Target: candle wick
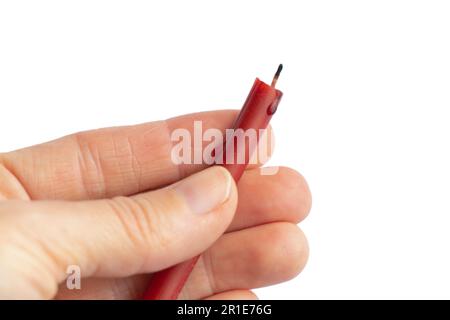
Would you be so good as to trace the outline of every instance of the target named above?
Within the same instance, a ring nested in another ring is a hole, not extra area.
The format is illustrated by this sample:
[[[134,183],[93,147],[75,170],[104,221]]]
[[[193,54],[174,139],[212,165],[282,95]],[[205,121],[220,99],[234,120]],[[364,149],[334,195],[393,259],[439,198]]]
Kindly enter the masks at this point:
[[[271,87],[275,87],[275,86],[277,82],[281,72],[283,68],[283,65],[281,64],[280,63],[275,74],[272,81],[271,86]]]

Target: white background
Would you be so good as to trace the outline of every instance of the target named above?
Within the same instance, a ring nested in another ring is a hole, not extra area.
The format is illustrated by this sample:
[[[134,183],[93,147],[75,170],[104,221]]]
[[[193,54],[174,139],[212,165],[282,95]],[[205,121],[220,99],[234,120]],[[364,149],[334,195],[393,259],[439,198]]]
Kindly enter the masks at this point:
[[[302,226],[309,238],[311,250],[309,263],[303,273],[292,282],[256,291],[261,298],[450,298],[450,125],[450,3],[446,1],[221,1],[1,1],[0,7],[0,151],[6,151],[48,140],[76,131],[106,126],[130,124],[166,118],[175,115],[219,108],[240,108],[255,76],[269,81],[278,63],[286,65],[278,86],[285,94],[273,124],[277,138],[276,154],[270,164],[290,165],[306,175],[313,193],[313,210]]]

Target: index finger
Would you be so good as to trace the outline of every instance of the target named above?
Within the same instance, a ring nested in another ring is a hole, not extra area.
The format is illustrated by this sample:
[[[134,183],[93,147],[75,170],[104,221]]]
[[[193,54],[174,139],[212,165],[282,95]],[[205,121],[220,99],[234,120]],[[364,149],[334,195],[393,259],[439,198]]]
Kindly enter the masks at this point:
[[[157,188],[172,183],[206,167],[205,163],[175,164],[171,156],[173,145],[171,134],[175,129],[186,129],[193,138],[194,121],[201,121],[203,131],[213,127],[222,131],[231,127],[238,113],[236,110],[220,110],[186,115],[161,121],[147,123],[131,126],[106,128],[78,133],[42,144],[18,150],[0,155],[0,169],[6,169],[10,182],[3,181],[4,187],[20,185],[23,189],[16,192],[18,198],[22,198],[25,190],[30,199],[51,199],[74,200],[106,198],[122,195],[129,195]],[[273,151],[268,146],[267,157]],[[212,142],[202,141],[202,146]],[[4,192],[10,194],[15,192]]]

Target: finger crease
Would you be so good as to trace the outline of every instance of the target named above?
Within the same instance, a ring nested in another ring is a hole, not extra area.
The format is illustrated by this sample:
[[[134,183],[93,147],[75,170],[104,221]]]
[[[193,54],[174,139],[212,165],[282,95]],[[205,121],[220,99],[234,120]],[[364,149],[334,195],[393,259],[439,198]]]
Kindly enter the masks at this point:
[[[30,193],[27,189],[25,185],[22,181],[18,175],[15,171],[14,166],[10,165],[7,161],[1,161],[0,166],[1,166],[11,175],[13,179],[15,179],[18,184],[19,184],[27,198],[26,200],[30,200],[31,198]]]
[[[106,193],[106,186],[102,163],[98,148],[92,148],[88,143],[84,143],[82,139],[78,133],[74,135],[76,145],[77,155],[78,170],[81,182],[82,188],[89,198],[95,198],[104,197]],[[89,179],[89,176],[91,173],[89,164],[93,164],[94,168],[94,172],[96,177],[93,179]],[[96,187],[95,190],[92,186],[92,182],[89,180],[93,180]]]
[[[215,268],[211,252],[208,250],[202,255],[203,263],[204,261],[205,270],[209,288],[210,290],[210,294],[212,294],[216,292],[217,291],[217,287],[215,273]]]

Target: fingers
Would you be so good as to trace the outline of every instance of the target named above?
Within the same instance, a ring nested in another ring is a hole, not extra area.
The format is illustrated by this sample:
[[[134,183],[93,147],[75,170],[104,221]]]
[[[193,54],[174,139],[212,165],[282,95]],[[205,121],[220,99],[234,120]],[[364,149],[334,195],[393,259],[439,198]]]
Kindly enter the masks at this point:
[[[58,299],[109,300],[132,299],[140,299],[150,279],[151,275],[138,275],[132,277],[115,279],[93,278],[84,280],[82,290],[68,290],[63,284],[61,287],[56,298]],[[207,300],[257,300],[258,298],[255,293],[249,290],[238,289],[219,293],[205,298]]]
[[[303,176],[291,168],[283,167],[279,167],[277,173],[273,175],[261,175],[259,169],[255,169],[246,171],[239,182],[238,190],[239,198],[239,202],[237,211],[228,231],[234,231],[253,226],[279,221],[298,223],[308,216],[312,203],[311,193],[307,183]]]
[[[133,274],[156,271],[185,260],[206,250],[225,230],[231,221],[236,208],[237,192],[234,182],[228,171],[220,167],[212,167],[189,177],[169,187],[127,198],[123,197],[106,200],[77,202],[51,201],[30,202],[20,201],[0,203],[0,226],[6,231],[0,234],[0,262],[9,264],[0,268],[0,290],[2,294],[31,297],[50,298],[56,293],[57,283],[62,281],[66,276],[65,271],[68,265],[79,265],[83,277],[97,276],[116,277],[125,277]],[[27,286],[31,287],[22,292],[16,290]]]
[[[232,291],[237,289],[261,287],[285,281],[294,277],[304,268],[308,255],[308,246],[305,236],[296,225],[289,223],[272,223],[252,228],[225,234],[200,258],[180,296],[181,299],[199,299],[213,296],[222,292]],[[59,299],[137,299],[141,298],[147,286],[150,276],[146,275],[138,275],[121,279],[84,279],[81,290],[68,290],[62,285],[58,294]]]
[[[258,298],[255,293],[249,290],[230,290],[232,291],[228,291],[216,294],[209,297],[205,298],[205,300],[258,300]]]
[[[311,207],[311,195],[306,182],[300,174],[290,168],[280,167],[276,175],[270,176],[261,176],[257,169],[247,171],[239,182],[239,202],[237,211],[228,231],[234,231],[274,222],[284,221],[296,224],[305,218]],[[63,285],[60,294],[61,298],[94,299],[115,299],[140,298],[149,280],[149,275],[140,275],[123,279],[89,279],[83,280],[83,290],[76,290],[68,292]]]
[[[284,167],[279,167],[275,175],[261,175],[259,169],[247,170],[244,174],[239,182],[238,191],[240,200],[238,206],[234,219],[229,227],[228,231],[233,231],[262,224],[278,221],[283,221],[297,223],[303,220],[307,215],[311,208],[311,193],[307,183],[301,174],[290,168]]]
[[[304,235],[297,226],[287,223],[273,223],[227,234],[220,238],[213,248],[205,253],[191,275],[180,296],[183,299],[201,299],[219,292],[235,289],[262,287],[286,281],[298,275],[306,264],[308,253],[308,245]]]
[[[151,277],[151,274],[141,274],[128,277],[120,278],[94,278],[82,279],[81,284],[81,289],[77,290],[69,290],[64,282],[62,283],[55,298],[59,300],[70,300],[74,299],[79,300],[113,300],[136,299],[141,299],[146,289]]]
[[[167,185],[204,168],[204,164],[176,165],[171,157],[172,146],[171,135],[175,129],[187,129],[194,138],[194,121],[201,121],[203,132],[210,128],[222,130],[231,127],[237,114],[235,110],[224,110],[187,115],[163,121],[153,122],[134,126],[109,128],[80,133],[43,144],[0,155],[0,176],[2,171],[9,171],[8,177],[9,185],[20,183],[23,189],[10,196],[14,198],[22,198],[25,191],[31,199],[46,199],[73,200],[106,198],[121,195],[130,195]],[[195,150],[193,138],[190,145]],[[202,146],[212,143],[205,141]],[[271,148],[266,152],[271,155]]]

